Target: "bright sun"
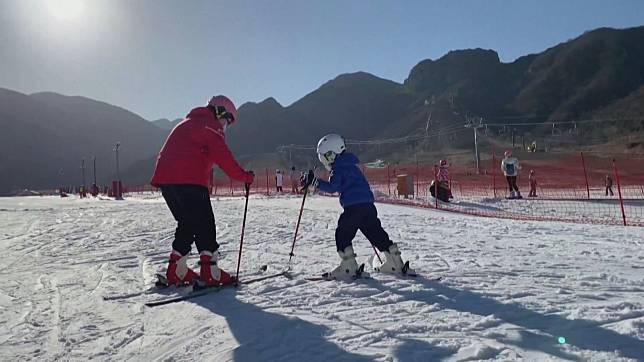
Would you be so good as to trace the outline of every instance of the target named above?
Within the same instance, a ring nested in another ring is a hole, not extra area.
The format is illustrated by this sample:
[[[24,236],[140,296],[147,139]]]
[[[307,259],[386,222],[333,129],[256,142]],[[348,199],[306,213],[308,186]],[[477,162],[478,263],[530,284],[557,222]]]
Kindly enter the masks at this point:
[[[79,17],[83,10],[85,6],[84,0],[48,0],[48,6],[53,16],[57,19],[63,21],[69,21]]]

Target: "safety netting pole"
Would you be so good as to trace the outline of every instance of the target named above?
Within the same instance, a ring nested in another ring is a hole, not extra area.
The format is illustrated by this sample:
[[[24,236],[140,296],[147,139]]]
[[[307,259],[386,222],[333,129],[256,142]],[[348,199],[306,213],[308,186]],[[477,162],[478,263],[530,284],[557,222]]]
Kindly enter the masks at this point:
[[[269,172],[267,167],[265,171],[266,173],[266,192],[267,196],[270,196],[269,181]]]
[[[588,179],[586,166],[584,157],[583,152],[580,152],[584,174],[587,191],[587,198],[590,199],[590,195]]]
[[[493,182],[493,195],[495,199],[497,197],[496,188],[496,169],[495,150],[493,146],[492,148],[492,157],[491,162],[492,162],[491,166],[492,172],[493,178],[492,176]]]
[[[438,166],[436,165],[434,165],[434,190],[435,206],[437,210],[439,208],[438,197],[439,188],[438,179]]]
[[[620,202],[623,221],[624,226],[626,226],[627,225],[625,213],[623,200],[621,190],[621,185],[620,178],[618,170],[615,159],[612,160],[613,164],[614,173],[617,184],[618,193]]]
[[[388,191],[388,195],[391,196],[390,176],[390,167],[388,163],[387,168],[387,181]]]
[[[420,177],[419,164],[418,160],[416,158],[416,187],[415,198],[418,198],[419,194],[419,181]]]

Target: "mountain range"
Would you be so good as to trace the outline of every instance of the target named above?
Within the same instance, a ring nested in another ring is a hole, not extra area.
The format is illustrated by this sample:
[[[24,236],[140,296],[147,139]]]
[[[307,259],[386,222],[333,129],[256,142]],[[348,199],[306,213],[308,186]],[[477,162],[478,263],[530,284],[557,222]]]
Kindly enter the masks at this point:
[[[258,103],[245,103],[238,108],[238,124],[230,129],[226,139],[233,151],[247,161],[259,154],[274,154],[280,145],[298,145],[313,146],[319,137],[330,132],[339,133],[352,140],[379,140],[410,136],[414,142],[382,143],[382,147],[359,148],[367,157],[380,157],[417,150],[470,149],[472,134],[463,125],[471,120],[490,125],[489,142],[507,142],[506,128],[519,128],[519,132],[549,143],[557,122],[571,129],[572,122],[599,121],[575,130],[575,145],[606,142],[623,135],[641,135],[644,128],[644,26],[626,29],[599,28],[536,54],[523,56],[510,63],[502,63],[494,50],[472,49],[451,51],[437,60],[425,59],[414,66],[402,84],[362,72],[340,75],[289,106],[283,106],[272,97]],[[91,184],[93,156],[99,166],[98,182],[103,184],[114,178],[115,161],[114,144],[120,140],[120,164],[124,183],[143,184],[149,179],[157,153],[169,131],[179,120],[162,119],[150,122],[125,109],[83,97],[73,97],[52,93],[23,94],[0,88],[0,174],[0,194],[9,194],[23,188],[44,188],[81,183],[81,159],[85,159],[87,184]],[[632,147],[642,147],[636,136]],[[618,119],[610,123],[601,120]]]

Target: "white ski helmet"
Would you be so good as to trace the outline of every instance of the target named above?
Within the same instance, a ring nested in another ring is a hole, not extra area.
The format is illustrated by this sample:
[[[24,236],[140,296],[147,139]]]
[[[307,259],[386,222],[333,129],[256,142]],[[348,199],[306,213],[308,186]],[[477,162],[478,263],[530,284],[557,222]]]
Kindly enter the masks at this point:
[[[346,145],[343,137],[337,134],[328,134],[320,139],[317,145],[318,158],[328,171],[333,163],[338,155],[342,153],[346,150]]]

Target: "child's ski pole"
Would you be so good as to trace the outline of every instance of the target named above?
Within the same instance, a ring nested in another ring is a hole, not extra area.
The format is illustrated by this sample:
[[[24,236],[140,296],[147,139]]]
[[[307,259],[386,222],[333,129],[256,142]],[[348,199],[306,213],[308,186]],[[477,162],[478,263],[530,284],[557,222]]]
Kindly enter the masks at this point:
[[[291,250],[289,254],[289,258],[287,270],[290,267],[291,260],[295,253],[293,253],[298,233],[304,206],[310,184],[313,182],[315,176],[312,170],[309,170],[307,177],[307,181],[304,187],[304,193],[297,221]]]

